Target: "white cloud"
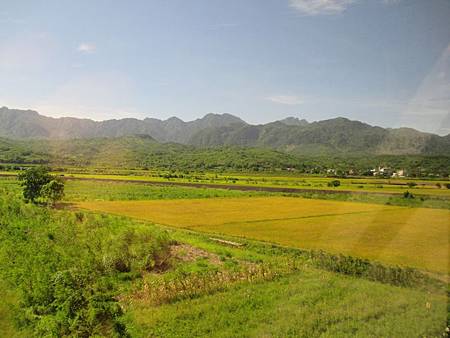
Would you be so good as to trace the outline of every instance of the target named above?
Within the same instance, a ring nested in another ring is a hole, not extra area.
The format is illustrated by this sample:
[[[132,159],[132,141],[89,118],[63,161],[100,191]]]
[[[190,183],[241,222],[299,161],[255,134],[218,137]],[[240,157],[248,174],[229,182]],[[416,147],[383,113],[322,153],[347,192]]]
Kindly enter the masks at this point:
[[[96,48],[97,47],[93,44],[89,43],[81,43],[78,47],[77,49],[79,52],[89,54],[95,52]]]
[[[330,15],[342,13],[346,10],[348,6],[355,2],[355,0],[289,0],[290,6],[300,12],[301,14],[313,16],[314,15]]]
[[[299,105],[304,103],[302,99],[296,96],[290,95],[274,95],[276,96],[271,96],[266,98],[266,99],[275,103],[287,105]]]

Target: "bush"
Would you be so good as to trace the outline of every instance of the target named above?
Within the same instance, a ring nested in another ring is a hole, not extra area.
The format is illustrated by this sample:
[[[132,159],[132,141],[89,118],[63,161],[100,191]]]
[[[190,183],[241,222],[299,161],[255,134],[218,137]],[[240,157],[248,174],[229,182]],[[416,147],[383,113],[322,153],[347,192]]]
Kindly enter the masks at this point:
[[[167,260],[170,241],[166,233],[155,231],[145,226],[136,225],[127,220],[109,216],[103,216],[80,213],[58,212],[26,204],[11,195],[7,197],[0,197],[0,278],[16,290],[20,298],[15,313],[19,326],[31,328],[35,336],[72,336],[77,337],[100,336],[126,336],[126,331],[122,321],[122,311],[117,300],[119,284],[123,273],[129,280],[140,276],[140,271],[160,268]]]
[[[327,183],[328,187],[337,187],[341,185],[340,181],[338,180],[334,180]]]
[[[407,199],[412,199],[416,197],[411,193],[409,191],[405,191],[407,192],[404,192],[403,197]]]

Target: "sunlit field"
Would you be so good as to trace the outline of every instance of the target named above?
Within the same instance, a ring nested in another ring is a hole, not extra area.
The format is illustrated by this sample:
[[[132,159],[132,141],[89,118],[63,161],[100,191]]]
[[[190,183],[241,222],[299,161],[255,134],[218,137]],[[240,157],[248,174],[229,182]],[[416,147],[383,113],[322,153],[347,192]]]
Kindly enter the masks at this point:
[[[57,174],[62,174],[69,178],[103,180],[157,183],[209,184],[226,186],[262,188],[282,188],[312,191],[337,191],[361,193],[400,194],[409,191],[417,195],[430,196],[450,197],[450,191],[447,187],[450,182],[446,180],[436,180],[385,178],[339,178],[340,186],[331,188],[328,183],[336,178],[328,177],[307,176],[287,174],[276,176],[268,174],[250,174],[244,175],[240,173],[211,173],[193,172],[188,174],[152,171],[147,172],[140,170],[116,170],[110,169],[101,174],[89,173],[79,173],[77,169],[72,169]],[[14,176],[14,172],[0,172],[1,175]]]
[[[281,336],[285,337],[314,336],[440,336],[445,329],[447,299],[443,280],[446,274],[449,212],[440,205],[429,204],[427,209],[385,205],[400,202],[400,198],[377,196],[373,205],[365,195],[365,203],[284,196],[265,192],[162,186],[122,182],[66,181],[66,197],[57,210],[23,204],[19,183],[13,178],[0,179],[0,223],[8,225],[0,233],[3,239],[1,250],[5,284],[0,293],[3,302],[0,306],[0,337],[38,336],[58,332],[58,326],[42,326],[42,322],[65,323],[66,318],[74,316],[75,330],[81,334],[85,330],[112,337],[112,321],[132,337],[235,336]],[[103,314],[101,324],[91,323],[88,316],[81,319],[61,305],[45,316],[28,317],[29,324],[17,327],[17,319],[27,313],[38,313],[45,302],[65,302],[65,298],[57,298],[61,287],[53,288],[54,276],[59,276],[64,270],[86,283],[73,289],[71,284],[64,284],[64,291],[83,298],[85,303],[71,303],[78,313],[84,314],[86,308]],[[45,290],[47,297],[28,298],[39,287]],[[404,199],[407,204],[434,202],[430,200]],[[323,198],[337,199],[349,195],[321,194]],[[424,273],[404,267],[398,268],[397,264],[432,271]],[[23,236],[21,229],[33,229],[32,236]],[[236,242],[239,246],[222,243],[216,239]],[[119,303],[124,314],[114,312]],[[16,277],[22,282],[17,290]],[[107,290],[100,287],[107,281]]]
[[[398,264],[443,273],[447,273],[450,211],[419,208],[410,208],[387,206],[364,203],[354,203],[283,197],[258,197],[254,198],[204,199],[152,201],[117,201],[79,202],[75,205],[80,208],[128,216],[170,226],[186,228],[194,230],[225,234],[267,241],[298,248],[322,249],[330,252],[341,253],[372,259],[390,264]]]

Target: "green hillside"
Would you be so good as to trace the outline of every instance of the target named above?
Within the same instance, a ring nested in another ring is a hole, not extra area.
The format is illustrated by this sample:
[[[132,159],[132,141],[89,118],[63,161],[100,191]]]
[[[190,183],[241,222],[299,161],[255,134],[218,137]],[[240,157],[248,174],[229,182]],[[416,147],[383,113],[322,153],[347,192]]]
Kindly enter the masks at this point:
[[[427,176],[432,173],[446,178],[450,173],[450,156],[394,155],[384,155],[368,156],[357,154],[348,155],[344,156],[340,154],[330,155],[312,154],[307,155],[285,152],[259,147],[221,146],[204,148],[172,143],[159,143],[149,136],[145,135],[139,135],[116,138],[76,139],[72,140],[18,140],[0,139],[0,163],[7,164],[47,164],[53,166],[120,168],[142,168],[181,171],[179,170],[239,171],[269,171],[294,169],[299,172],[317,174],[326,174],[328,169],[333,168],[337,174],[353,172],[360,175],[367,174],[370,169],[380,166],[386,166],[395,169],[405,169],[413,176]]]
[[[210,128],[199,132],[191,138],[190,143],[199,146],[205,147],[227,145],[266,147],[303,155],[355,154],[370,155],[450,155],[450,135],[443,137],[407,128],[391,129],[376,127],[357,121],[353,121],[343,118],[337,118],[308,124],[290,125],[280,122],[256,126],[235,124],[218,128]]]

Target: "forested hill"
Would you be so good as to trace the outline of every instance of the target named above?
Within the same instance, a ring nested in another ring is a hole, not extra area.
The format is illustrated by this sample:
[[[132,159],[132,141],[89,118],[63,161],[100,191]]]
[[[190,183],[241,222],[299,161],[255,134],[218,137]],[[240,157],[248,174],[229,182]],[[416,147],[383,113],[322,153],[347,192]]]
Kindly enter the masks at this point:
[[[173,143],[160,143],[147,135],[138,135],[116,138],[106,138],[63,140],[13,140],[0,138],[0,170],[14,168],[23,164],[44,164],[55,168],[62,167],[97,168],[119,168],[126,169],[141,168],[171,170],[178,172],[183,171],[262,171],[293,170],[303,173],[326,174],[329,168],[333,168],[341,172],[350,172],[364,174],[373,168],[380,166],[407,170],[408,174],[422,175],[432,174],[447,178],[450,173],[450,156],[396,155],[361,156],[356,155],[310,156],[295,155],[271,149],[261,148],[230,146],[225,146],[209,148],[203,148]]]
[[[337,118],[328,120],[299,125],[290,125],[280,122],[276,122],[263,125],[233,125],[206,129],[199,132],[190,139],[191,144],[206,147],[228,145],[235,145],[257,147],[268,147],[287,152],[304,155],[350,154],[371,155],[404,155],[408,154],[435,155],[450,155],[450,135],[442,137],[437,135],[420,132],[411,128],[388,129],[373,126],[357,121],[352,121],[345,118]]]
[[[145,168],[177,170],[274,170],[283,168],[298,167],[300,163],[299,159],[292,155],[269,149],[245,148],[231,146],[227,147],[210,149],[200,149],[192,146],[173,143],[159,143],[149,136],[145,135],[136,135],[117,138],[107,138],[60,140],[13,140],[0,138],[0,163],[21,164],[47,164],[54,167],[59,166],[109,168]]]
[[[165,120],[147,118],[143,120],[133,119],[110,120],[98,122],[93,120],[72,118],[52,118],[43,116],[34,111],[15,110],[4,107],[0,109],[0,137],[15,139],[54,139],[62,140],[106,137],[111,138],[135,135],[147,135],[162,143],[166,142],[177,143],[205,148],[231,146],[266,148],[299,155],[324,155],[346,154],[366,156],[379,155],[425,155],[429,156],[450,155],[450,135],[440,136],[407,128],[390,129],[372,126],[362,122],[339,118],[309,123],[305,120],[290,118],[262,125],[250,125],[239,118],[229,114],[209,114],[195,121],[185,122],[175,117]]]

